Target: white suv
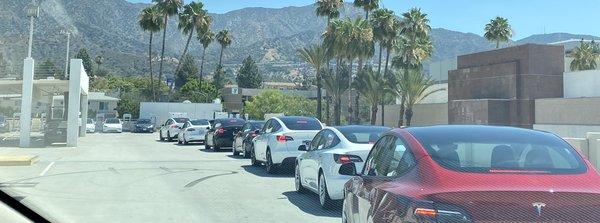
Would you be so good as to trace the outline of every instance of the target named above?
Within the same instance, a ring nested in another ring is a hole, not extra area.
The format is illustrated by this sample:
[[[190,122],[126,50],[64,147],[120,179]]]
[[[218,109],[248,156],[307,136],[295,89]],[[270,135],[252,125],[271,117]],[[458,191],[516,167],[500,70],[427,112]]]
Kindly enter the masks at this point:
[[[283,117],[273,117],[268,120],[253,141],[253,149],[251,152],[252,166],[259,166],[261,162],[265,164],[268,173],[275,173],[276,168],[283,164],[294,165],[297,156],[305,152],[298,151],[298,147],[306,141],[312,140],[315,135],[323,128],[323,124],[318,119],[311,117],[285,116]]]

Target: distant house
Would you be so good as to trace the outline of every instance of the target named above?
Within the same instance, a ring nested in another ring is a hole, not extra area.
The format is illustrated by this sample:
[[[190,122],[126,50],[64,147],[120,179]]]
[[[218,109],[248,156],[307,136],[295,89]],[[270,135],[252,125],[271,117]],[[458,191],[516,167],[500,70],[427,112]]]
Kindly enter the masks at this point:
[[[117,104],[120,99],[113,97],[108,96],[103,92],[89,92],[88,97],[88,110],[89,114],[88,117],[97,117],[98,115],[107,116],[118,116],[116,109],[117,108]],[[53,100],[55,106],[64,106],[63,96],[54,96]]]

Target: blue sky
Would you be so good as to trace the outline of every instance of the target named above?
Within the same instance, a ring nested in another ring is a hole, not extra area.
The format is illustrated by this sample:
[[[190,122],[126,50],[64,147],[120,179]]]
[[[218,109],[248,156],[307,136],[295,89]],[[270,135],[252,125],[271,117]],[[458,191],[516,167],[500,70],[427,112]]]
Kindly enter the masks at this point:
[[[381,0],[382,6],[393,10],[398,14],[414,7],[419,7],[429,15],[432,27],[449,29],[464,32],[469,32],[482,35],[484,26],[492,17],[501,16],[508,18],[515,32],[514,40],[519,39],[535,34],[559,32],[566,32],[576,34],[587,34],[600,36],[600,1],[596,0]],[[209,12],[222,13],[246,7],[257,7],[280,8],[288,6],[302,6],[310,4],[315,0],[202,0]],[[150,0],[127,0],[131,2],[150,2]]]

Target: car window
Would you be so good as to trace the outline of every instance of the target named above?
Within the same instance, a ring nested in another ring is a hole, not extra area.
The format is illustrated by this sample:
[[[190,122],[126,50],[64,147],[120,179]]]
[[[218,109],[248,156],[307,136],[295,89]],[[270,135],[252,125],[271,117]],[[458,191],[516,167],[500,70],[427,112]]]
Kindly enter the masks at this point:
[[[291,130],[319,130],[323,129],[321,124],[318,120],[314,118],[304,117],[281,117],[280,119],[286,127],[287,128]]]
[[[187,118],[174,118],[173,120],[177,123],[184,123],[190,120]]]
[[[411,152],[402,139],[392,136],[387,136],[385,143],[382,143],[374,157],[369,164],[369,168],[366,173],[370,176],[391,177],[395,177],[403,175],[405,173],[416,164],[414,157]]]
[[[120,119],[110,118],[106,120],[106,123],[111,124],[116,124],[120,123],[120,120],[118,120]]]
[[[281,126],[279,122],[275,120],[273,120],[272,123],[272,127],[271,132],[277,132],[277,131],[281,130]]]
[[[182,129],[184,129],[188,127],[189,126],[188,123],[190,122],[186,122],[182,127]]]
[[[209,122],[207,120],[203,119],[196,119],[198,120],[193,120],[189,121],[191,122],[191,125],[209,125]]]
[[[340,140],[334,132],[330,130],[325,130],[323,135],[322,138],[322,144],[321,142],[322,148],[320,149],[328,149],[333,147],[339,144]]]
[[[371,176],[375,176],[374,173],[375,163],[377,162],[379,155],[383,149],[390,140],[391,136],[386,136],[381,138],[374,144],[374,145],[365,163],[363,171],[363,175]]]
[[[266,122],[266,123],[261,130],[261,133],[269,133],[267,132],[269,129],[272,121],[270,120]]]
[[[310,146],[309,150],[317,150],[320,144],[320,142],[324,134],[325,134],[324,131],[321,131],[314,137],[310,144]]]

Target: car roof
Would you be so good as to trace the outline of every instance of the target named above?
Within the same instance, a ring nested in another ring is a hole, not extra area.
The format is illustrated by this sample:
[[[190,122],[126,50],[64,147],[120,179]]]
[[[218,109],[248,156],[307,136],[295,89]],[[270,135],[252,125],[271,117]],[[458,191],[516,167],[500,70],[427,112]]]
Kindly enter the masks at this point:
[[[411,127],[404,129],[394,129],[393,132],[399,133],[404,130],[408,132],[412,135],[422,139],[425,138],[433,138],[442,136],[459,138],[480,135],[493,135],[505,137],[511,137],[525,141],[538,139],[559,138],[552,133],[542,131],[523,128],[504,126],[474,125],[435,125],[437,126],[415,127]]]
[[[313,117],[303,116],[282,116],[280,117],[274,117],[272,118],[278,119],[282,121],[288,121],[300,119],[312,119],[319,120]]]
[[[241,120],[245,121],[244,119],[238,118],[221,118],[217,119],[214,119],[214,121],[220,121],[231,120],[235,120],[233,119],[237,120]]]
[[[333,128],[338,130],[339,131],[356,130],[364,130],[375,129],[386,130],[390,130],[393,128],[384,126],[363,125],[348,125],[344,126],[332,126],[328,128]]]

